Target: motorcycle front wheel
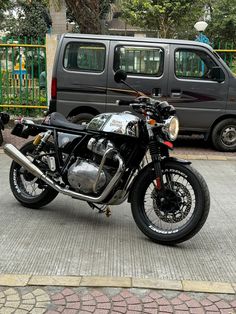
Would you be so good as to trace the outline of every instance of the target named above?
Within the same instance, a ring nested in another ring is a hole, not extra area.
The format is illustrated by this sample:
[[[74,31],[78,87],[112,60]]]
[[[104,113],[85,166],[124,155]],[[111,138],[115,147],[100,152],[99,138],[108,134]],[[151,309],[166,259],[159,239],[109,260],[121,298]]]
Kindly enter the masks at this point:
[[[9,176],[10,185],[12,192],[14,196],[23,206],[35,209],[38,209],[50,203],[58,194],[58,192],[36,177],[30,173],[25,169],[14,161],[13,161],[11,165]],[[29,142],[22,146],[20,150],[25,156],[32,156],[34,152],[35,148],[32,142]],[[41,153],[46,153],[48,149],[47,145],[44,152]]]
[[[162,168],[165,191],[162,195],[156,187],[155,174],[153,166],[147,166],[139,176],[136,181],[132,190],[131,199],[131,205],[133,217],[137,225],[142,232],[153,241],[162,244],[172,245],[183,242],[193,237],[203,226],[208,216],[210,205],[210,198],[208,188],[204,179],[193,167],[172,161],[165,163],[163,170]]]

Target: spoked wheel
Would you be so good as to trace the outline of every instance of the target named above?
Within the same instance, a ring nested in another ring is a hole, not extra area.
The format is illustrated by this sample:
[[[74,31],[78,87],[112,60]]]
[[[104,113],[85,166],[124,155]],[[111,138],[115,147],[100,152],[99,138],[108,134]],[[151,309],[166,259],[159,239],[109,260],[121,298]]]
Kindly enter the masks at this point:
[[[10,186],[13,194],[18,201],[26,207],[37,209],[48,204],[57,196],[58,192],[53,189],[41,180],[36,177],[14,161],[13,160],[10,170],[9,178],[10,180]],[[32,142],[28,142],[20,150],[23,154],[30,157],[33,154],[35,147]]]
[[[163,171],[163,178],[165,187],[165,191],[163,195],[157,190],[154,171],[151,167],[147,167],[140,175],[136,182],[132,192],[131,199],[132,214],[137,225],[144,234],[156,242],[164,244],[176,244],[187,240],[194,236],[202,227],[206,220],[209,212],[210,201],[208,188],[202,176],[196,170],[189,166],[173,162],[167,162]]]

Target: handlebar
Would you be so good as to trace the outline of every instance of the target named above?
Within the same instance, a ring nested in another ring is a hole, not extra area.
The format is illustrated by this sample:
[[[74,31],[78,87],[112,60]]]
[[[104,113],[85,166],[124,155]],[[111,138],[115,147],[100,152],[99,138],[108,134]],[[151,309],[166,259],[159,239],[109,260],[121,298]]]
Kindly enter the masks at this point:
[[[152,117],[155,119],[159,119],[160,121],[163,117],[165,119],[172,115],[174,115],[176,112],[175,108],[167,102],[166,101],[162,101],[162,102],[149,97],[141,96],[131,101],[123,100],[119,100],[118,99],[117,104],[121,106],[129,106],[133,108],[136,112],[141,113],[145,113],[150,112]]]

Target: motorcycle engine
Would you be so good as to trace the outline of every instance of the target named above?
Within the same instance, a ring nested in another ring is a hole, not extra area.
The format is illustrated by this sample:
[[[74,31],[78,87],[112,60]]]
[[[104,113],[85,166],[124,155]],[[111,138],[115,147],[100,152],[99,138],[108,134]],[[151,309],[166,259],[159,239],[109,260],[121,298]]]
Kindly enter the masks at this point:
[[[95,193],[94,187],[98,174],[99,176],[96,187],[96,193],[99,193],[107,184],[111,179],[112,175],[111,167],[108,167],[105,163],[102,168],[99,175],[99,168],[100,164],[104,155],[108,149],[115,149],[113,144],[105,139],[99,139],[91,138],[88,143],[87,147],[93,154],[93,159],[83,159],[78,157],[75,163],[71,165],[68,171],[68,181],[73,188],[79,193],[90,194]],[[106,157],[111,159],[111,154]]]

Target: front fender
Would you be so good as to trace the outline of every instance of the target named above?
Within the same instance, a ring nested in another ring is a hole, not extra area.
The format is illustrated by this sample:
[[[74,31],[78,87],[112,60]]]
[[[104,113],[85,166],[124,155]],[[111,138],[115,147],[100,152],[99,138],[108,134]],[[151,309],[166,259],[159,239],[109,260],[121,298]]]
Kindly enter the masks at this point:
[[[182,159],[175,157],[168,157],[164,158],[161,162],[161,165],[163,165],[169,162],[173,162],[181,164],[190,165],[191,163],[190,161],[183,159]]]
[[[146,171],[152,171],[154,168],[154,162],[150,162],[150,163],[145,166],[145,167],[141,169],[134,179],[131,185],[128,198],[128,202],[130,202],[130,199],[132,192],[133,187],[141,174]],[[161,168],[165,168],[163,167],[168,163],[176,163],[186,165],[190,165],[191,163],[191,162],[187,160],[181,159],[174,157],[166,157],[161,160]]]

